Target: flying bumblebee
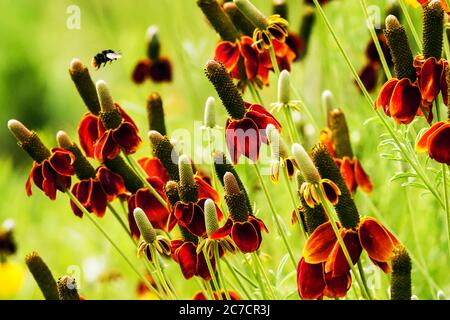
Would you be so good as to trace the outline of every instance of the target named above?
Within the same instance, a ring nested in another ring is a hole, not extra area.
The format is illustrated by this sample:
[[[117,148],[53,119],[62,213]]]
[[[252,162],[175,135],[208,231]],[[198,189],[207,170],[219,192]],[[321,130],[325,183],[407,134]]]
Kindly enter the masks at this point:
[[[120,52],[116,52],[110,49],[106,50],[104,50],[93,57],[91,63],[92,67],[98,69],[103,65],[101,64],[106,65],[107,62],[111,62],[117,60],[122,57],[122,56]]]

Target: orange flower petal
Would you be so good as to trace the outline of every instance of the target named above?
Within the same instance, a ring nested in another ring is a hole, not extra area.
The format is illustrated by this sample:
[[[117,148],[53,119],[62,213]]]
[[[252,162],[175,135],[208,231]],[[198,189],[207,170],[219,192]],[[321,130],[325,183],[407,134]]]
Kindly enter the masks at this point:
[[[442,121],[436,123],[427,130],[422,136],[417,143],[416,147],[416,151],[419,152],[423,152],[428,151],[428,141],[429,137],[439,129],[442,125],[446,124],[446,122]]]
[[[399,81],[399,80],[394,78],[386,82],[381,89],[379,94],[375,102],[375,109],[382,108],[387,116],[391,116],[390,115],[389,107],[392,95],[395,87]]]
[[[323,263],[315,264],[309,264],[302,258],[299,263],[297,269],[297,285],[299,296],[303,299],[317,299],[322,297],[325,286],[323,271]]]
[[[363,191],[369,193],[373,190],[373,186],[371,181],[369,177],[362,167],[358,159],[354,158],[354,172],[356,183]]]
[[[409,124],[414,118],[421,104],[421,93],[418,87],[406,78],[399,81],[396,85],[392,93],[391,99],[389,105],[389,109],[391,117],[398,123]]]
[[[354,172],[352,160],[351,161],[349,157],[345,156],[342,160],[340,164],[340,172],[344,180],[346,185],[351,193],[354,193],[356,189],[357,185]]]
[[[446,123],[445,125],[441,126],[429,137],[428,142],[428,151],[431,158],[440,163],[444,163],[445,164],[450,165],[450,124]]]
[[[373,218],[366,217],[361,220],[359,228],[359,238],[362,246],[366,251],[371,259],[375,260],[379,262],[387,262],[392,258],[394,249],[397,241],[393,235],[383,226],[379,222]]]
[[[312,233],[310,237],[307,241],[303,251],[303,256],[306,262],[309,263],[314,264],[326,261],[332,250],[337,240],[331,224],[330,222],[326,222],[321,225]]]
[[[334,247],[325,264],[325,272],[327,273],[332,272],[332,277],[338,277],[343,275],[349,272],[350,267],[340,245],[337,241]],[[357,262],[362,252],[362,248],[359,240],[358,235],[355,231],[351,230],[347,230],[341,229],[340,232],[353,264]]]
[[[431,57],[426,60],[423,64],[420,70],[419,83],[420,90],[422,95],[422,99],[431,104],[436,98],[440,91],[443,68],[443,65],[441,61],[437,62],[435,58]]]

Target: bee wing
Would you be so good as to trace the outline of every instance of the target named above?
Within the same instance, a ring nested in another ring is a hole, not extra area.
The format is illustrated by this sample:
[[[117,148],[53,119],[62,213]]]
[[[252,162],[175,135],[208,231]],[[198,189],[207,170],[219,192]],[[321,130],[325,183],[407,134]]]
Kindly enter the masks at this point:
[[[107,52],[106,57],[111,60],[115,60],[120,58],[123,56],[119,53],[118,53],[112,52],[114,53],[108,53]]]

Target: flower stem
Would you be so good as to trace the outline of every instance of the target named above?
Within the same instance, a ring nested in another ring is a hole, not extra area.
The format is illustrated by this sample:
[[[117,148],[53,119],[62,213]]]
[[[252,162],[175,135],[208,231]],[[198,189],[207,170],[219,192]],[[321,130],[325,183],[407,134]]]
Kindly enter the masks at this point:
[[[206,263],[213,283],[217,293],[218,293],[218,298],[219,300],[223,300],[221,295],[220,292],[220,288],[218,282],[216,278],[216,275],[213,269],[209,256],[207,252],[204,247],[203,252],[203,254],[205,258]]]
[[[444,204],[440,196],[430,182],[422,166],[411,157],[410,153],[405,146],[407,143],[402,142],[388,121],[384,117],[379,110],[374,110],[380,120],[394,140],[398,147],[404,158],[416,172],[418,176],[424,183],[427,188],[438,201],[444,209]],[[317,0],[313,0],[321,16],[334,39],[352,74],[364,95],[371,109],[373,108],[374,102],[361,80],[356,70],[342,46],[330,22],[324,12],[322,7]],[[402,1],[400,1],[401,5]]]
[[[276,73],[277,78],[279,77],[280,71],[276,57],[275,51],[273,46],[273,42],[271,42],[271,44],[269,48],[269,52],[271,61],[274,69],[275,75]]]
[[[240,281],[234,269],[229,263],[227,260],[228,259],[223,259],[223,260],[236,281],[239,285],[248,299],[252,299],[252,297],[245,286],[242,281]],[[245,276],[244,279],[246,279]]]
[[[273,203],[263,179],[259,168],[256,162],[253,165],[255,169],[257,175],[264,192],[266,199],[268,203],[276,225],[277,226],[277,230],[283,241],[287,249],[292,263],[295,269],[297,267],[297,263],[295,259],[285,234],[282,229],[279,219],[279,218],[275,210]]]
[[[265,270],[262,264],[257,252],[254,252],[253,254],[254,262],[255,260],[258,267],[263,275],[263,276],[268,288],[269,288],[270,295],[272,296],[272,299],[276,299],[276,296],[273,290],[272,286]]]
[[[357,263],[359,273],[361,277],[361,278],[364,288],[368,295],[370,300],[373,300],[373,298],[369,289],[367,283],[364,272],[364,269],[361,262],[361,259],[359,259]]]
[[[139,177],[144,184],[160,203],[162,205],[168,210],[168,206],[166,202],[161,196],[147,180],[140,165],[134,160],[134,158],[124,153],[124,155],[127,160],[132,168]]]
[[[111,204],[108,204],[108,208],[114,216],[125,232],[129,237],[135,246],[138,243],[132,238],[131,234],[128,229],[128,228],[123,220],[120,216],[119,214]]]
[[[263,103],[262,99],[257,90],[252,83],[249,83],[248,86],[251,94],[254,101],[261,105],[263,105]]]
[[[169,296],[172,301],[174,298],[172,292],[167,283],[164,275],[161,269],[161,267],[159,263],[159,257],[154,245],[155,244],[150,244],[150,249],[154,258],[153,264],[154,264],[156,271],[157,274],[161,284]]]
[[[214,294],[214,292],[209,281],[203,280],[204,283],[210,296],[211,301],[212,300],[216,300]]]
[[[214,256],[217,266],[219,281],[224,292],[225,296],[227,300],[231,300],[231,299],[225,284],[225,278],[223,274],[220,258],[219,251],[218,243],[215,243],[214,246]]]
[[[295,125],[292,118],[292,114],[289,109],[289,106],[285,105],[284,104],[283,110],[288,127],[289,134],[291,141],[291,143],[296,143],[294,142],[300,143],[300,139],[298,133],[298,132],[295,127]]]
[[[410,29],[417,46],[420,52],[422,52],[422,44],[420,40],[419,36],[416,30],[411,18],[407,7],[405,3],[405,0],[399,0],[398,2],[406,19],[408,25]]]
[[[381,63],[383,67],[384,72],[387,78],[389,79],[393,78],[389,68],[383,51],[380,44],[379,39],[375,31],[374,26],[371,20],[367,11],[367,5],[365,0],[360,0],[360,3],[364,13],[366,20],[368,23],[369,30],[377,51],[380,58]]]
[[[327,199],[323,193],[320,188],[317,187],[316,189],[321,201],[321,203],[330,221],[331,225],[346,259],[349,266],[360,287],[363,294],[367,299],[370,299],[370,296],[365,287],[354,267],[353,262],[343,239],[338,229],[334,215],[334,209],[330,205]]]
[[[134,265],[131,262],[128,258],[102,227],[100,226],[86,209],[73,194],[69,189],[65,191],[69,198],[83,213],[100,232],[116,250],[129,266],[133,271],[141,280],[146,285],[148,289],[154,293],[161,299],[164,299],[159,292],[153,288],[153,287],[145,277],[141,275]]]

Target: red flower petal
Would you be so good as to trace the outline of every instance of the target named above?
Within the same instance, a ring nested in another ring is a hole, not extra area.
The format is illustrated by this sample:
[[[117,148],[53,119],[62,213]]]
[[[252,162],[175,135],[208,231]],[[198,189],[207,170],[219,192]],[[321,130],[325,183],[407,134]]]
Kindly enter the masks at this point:
[[[149,76],[150,70],[150,60],[148,59],[139,60],[133,71],[132,75],[132,79],[136,84],[140,84],[144,82]]]
[[[202,178],[196,174],[194,177],[195,182],[197,183],[198,189],[198,197],[199,199],[204,198],[209,198],[213,200],[216,204],[220,204],[220,197],[217,191],[209,184]]]
[[[390,114],[393,119],[398,123],[409,124],[414,118],[417,113],[421,104],[421,94],[419,88],[408,79],[406,78],[399,81],[396,85],[393,91],[389,106]]]
[[[197,261],[196,246],[190,242],[186,242],[176,250],[176,253],[175,253],[184,277],[188,279],[192,278],[197,272]]]
[[[337,239],[332,227],[331,222],[326,222],[316,228],[307,241],[304,248],[303,253],[304,260],[308,263],[315,264],[326,261],[337,241]]]
[[[112,135],[116,143],[122,147],[123,151],[127,154],[131,154],[136,152],[142,141],[138,134],[137,128],[130,123],[124,121],[120,126],[112,131]]]
[[[448,123],[438,128],[435,132],[431,134],[428,140],[428,149],[430,157],[436,161],[445,164],[450,165],[450,124]]]
[[[108,201],[107,200],[107,196],[103,189],[101,183],[97,180],[92,182],[92,190],[89,199],[90,209],[96,216],[100,218],[104,216],[105,214]]]
[[[423,64],[420,70],[419,77],[419,87],[422,95],[422,99],[428,103],[432,103],[436,98],[440,91],[441,87],[441,83],[442,75],[444,68],[442,62],[438,63],[434,57],[429,57]]]
[[[169,213],[166,209],[151,193],[147,188],[142,188],[137,191],[136,196],[136,206],[142,209],[145,213],[154,228],[164,230],[166,230],[166,226],[169,215]]]
[[[373,218],[365,217],[361,222],[359,228],[359,236],[361,244],[364,249],[372,259],[381,262],[386,262],[390,260],[393,256],[393,252],[395,245],[392,238],[393,236],[388,233],[387,229],[381,225],[378,221]]]
[[[55,200],[56,198],[56,192],[57,188],[56,179],[56,175],[48,161],[47,160],[43,162],[42,169],[42,175],[43,179],[42,188],[44,192],[51,200]]]
[[[233,43],[228,41],[223,41],[218,43],[216,47],[214,60],[219,61],[223,63],[228,72],[230,72],[235,69],[239,60],[240,56],[240,49],[237,43]]]
[[[354,158],[353,163],[354,161],[354,171],[355,179],[357,184],[364,192],[369,193],[373,190],[373,186],[371,181],[369,177],[362,167],[358,159]]]
[[[325,289],[325,285],[323,269],[323,263],[315,264],[309,264],[302,258],[299,263],[297,269],[297,285],[299,296],[303,299],[320,299],[323,295],[323,290]]]
[[[98,130],[97,125],[98,127],[99,118],[91,113],[86,113],[82,118],[79,125],[78,132],[80,144],[85,153],[87,157],[94,157],[94,146],[99,137]]]
[[[170,178],[166,170],[159,159],[155,157],[145,157],[138,160],[139,165],[144,169],[148,176],[156,176],[160,178],[164,183],[169,182]]]
[[[325,264],[325,272],[327,273],[332,272],[332,277],[336,277],[341,276],[349,272],[350,267],[339,243],[337,241],[334,247]],[[354,265],[358,261],[361,254],[362,250],[358,235],[355,231],[341,229],[340,232],[351,259]]]
[[[230,219],[228,219],[224,225],[212,233],[210,236],[211,239],[220,239],[225,237],[229,235],[231,232],[233,224],[233,221]]]
[[[71,176],[75,174],[74,168],[73,168],[72,164],[74,160],[74,156],[69,152],[65,150],[59,150],[55,148],[56,149],[52,149],[52,154],[49,160],[49,162],[52,167],[56,172],[57,174],[65,176]]]
[[[25,185],[27,196],[31,196],[32,194],[32,183],[33,179],[34,181],[39,180],[35,178],[34,177],[37,171],[38,172],[42,170],[38,169],[41,166],[34,161],[33,164],[32,168],[28,177]],[[43,179],[40,180],[40,184],[41,186],[42,182]]]
[[[261,238],[258,232],[253,224],[249,222],[234,222],[231,232],[231,236],[237,247],[244,253],[248,253],[256,251],[259,247],[261,243]]]
[[[353,164],[349,157],[345,156],[340,162],[340,172],[344,180],[346,185],[351,193],[354,193],[357,185],[355,180]]]
[[[108,200],[111,201],[117,196],[122,194],[126,192],[126,188],[125,187],[123,178],[119,175],[113,172],[105,167],[101,166],[97,172],[98,181],[99,180],[103,189],[108,197]]]
[[[394,78],[386,82],[381,89],[379,94],[375,102],[375,109],[382,108],[387,116],[391,116],[390,112],[390,108],[389,108],[392,95],[395,88],[399,80]]]
[[[341,276],[336,277],[332,277],[332,273],[326,273],[325,276],[326,287],[324,291],[324,295],[330,298],[339,297],[344,297],[347,293],[351,286],[351,278],[350,273],[346,273]]]
[[[233,160],[234,164],[237,164],[241,155],[243,155],[255,162],[259,159],[259,151],[261,142],[260,138],[259,129],[255,122],[248,118],[243,118],[242,120],[238,120],[232,121],[227,125],[226,132],[226,140],[228,149]]]
[[[244,59],[244,63],[246,74],[248,80],[253,80],[257,76],[258,72],[258,54],[257,50],[253,46],[253,40],[249,37],[245,36],[241,38],[240,46],[242,55]]]
[[[102,162],[106,159],[114,159],[120,152],[120,146],[116,143],[112,137],[112,131],[108,129],[101,137],[96,144],[94,152],[95,157],[98,161]]]
[[[83,214],[83,212],[77,207],[73,201],[70,201],[70,203],[73,213],[77,216],[81,218],[82,218]],[[77,193],[78,195],[78,191],[79,183],[76,183],[72,188],[71,192],[78,198]]]
[[[207,281],[211,280],[211,275],[208,268],[203,252],[201,252],[197,254],[197,259],[196,274],[202,278]],[[210,260],[213,272],[215,272],[216,268],[215,259],[213,258]]]
[[[158,60],[154,61],[150,64],[149,73],[150,77],[153,81],[157,83],[162,82],[170,82],[172,79],[172,67],[171,63],[169,59],[164,57],[160,57]]]

